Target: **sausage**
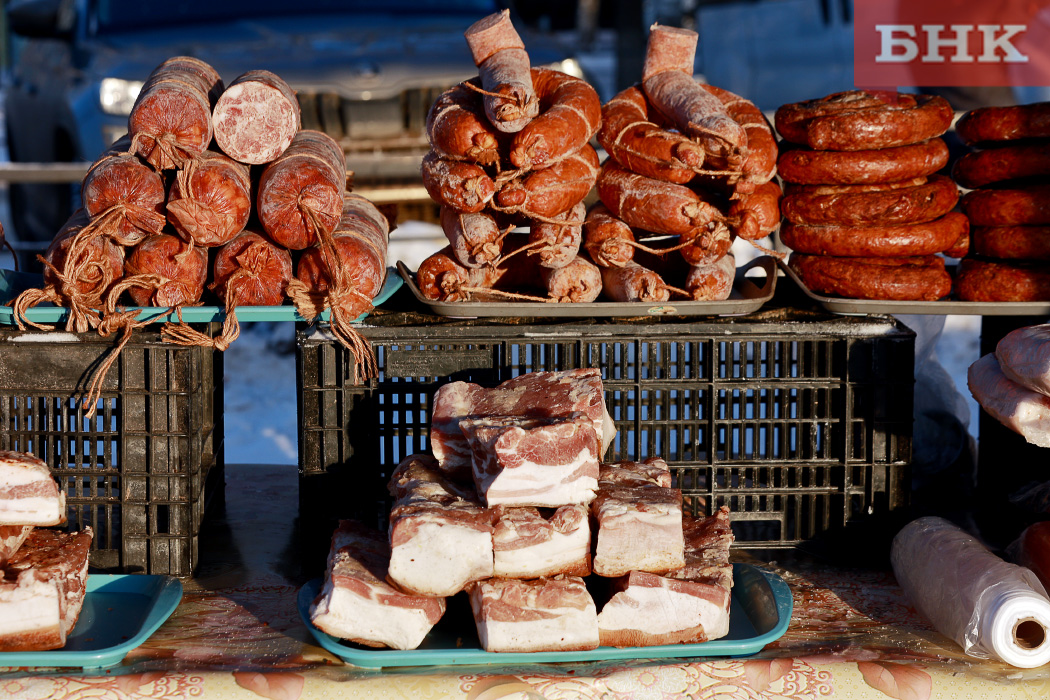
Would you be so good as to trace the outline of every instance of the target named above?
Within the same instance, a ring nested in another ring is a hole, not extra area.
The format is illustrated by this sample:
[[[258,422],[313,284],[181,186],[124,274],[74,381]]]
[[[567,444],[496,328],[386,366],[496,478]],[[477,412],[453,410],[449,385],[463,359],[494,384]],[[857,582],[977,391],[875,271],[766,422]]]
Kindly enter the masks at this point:
[[[1040,184],[1008,189],[993,188],[972,190],[963,195],[960,201],[960,206],[973,225],[982,226],[1044,225],[1050,224],[1050,184]]]
[[[702,231],[692,236],[680,236],[680,244],[686,244],[680,250],[681,257],[689,264],[694,266],[711,264],[719,260],[727,254],[732,246],[735,236],[725,224],[719,223],[711,231]]]
[[[599,197],[612,215],[622,220],[633,228],[664,234],[692,237],[701,232],[712,233],[726,219],[718,207],[687,187],[646,177],[627,171],[610,159],[603,164],[597,183]]]
[[[492,215],[487,212],[466,213],[458,212],[447,206],[442,206],[440,214],[441,226],[456,259],[463,267],[476,268],[486,264],[497,265],[501,257],[501,232]]]
[[[552,69],[534,68],[531,73],[532,81],[539,103],[539,114],[520,130],[513,138],[509,155],[510,162],[518,169],[544,168],[580,150],[598,130],[602,117],[601,102],[594,88],[582,79]]]
[[[834,294],[847,298],[881,300],[914,300],[935,301],[949,294],[952,282],[941,257],[934,256],[880,258],[852,257],[834,257],[793,253],[788,263],[809,289],[818,292]]]
[[[608,208],[603,203],[597,202],[587,213],[584,224],[584,238],[583,245],[592,260],[600,267],[619,267],[630,261],[634,257],[635,246],[631,245],[635,240],[632,230],[626,223],[612,215]]]
[[[424,260],[420,265],[416,274],[417,284],[422,295],[428,299],[446,302],[466,301],[471,298],[473,292],[462,289],[466,287],[491,289],[503,274],[503,269],[488,265],[477,268],[467,268],[459,264],[450,248],[446,246]]]
[[[587,207],[580,201],[570,209],[555,218],[556,222],[532,221],[530,230],[529,243],[541,245],[528,251],[528,255],[537,257],[539,267],[555,269],[572,264],[577,258],[583,238],[583,225]]]
[[[784,105],[775,112],[774,119],[777,130],[784,139],[819,150],[854,151],[896,147],[914,144],[941,136],[949,129],[955,113],[946,99],[933,95],[915,95],[885,91],[852,90],[833,94],[823,98]]]
[[[497,211],[519,214],[528,218],[554,218],[583,200],[593,187],[598,175],[600,165],[598,155],[592,146],[585,144],[579,151],[544,169],[532,171],[503,185],[495,197]]]
[[[485,92],[483,99],[486,114],[489,120],[498,130],[508,133],[518,132],[539,113],[539,105],[532,81],[529,58],[522,42],[509,17],[509,10],[504,10],[478,20],[467,29],[464,35],[479,71],[481,86]]]
[[[53,239],[43,255],[48,264],[44,266],[43,279],[45,285],[55,287],[63,298],[70,299],[76,294],[87,306],[100,306],[103,298],[117,281],[122,279],[125,261],[125,249],[108,237],[89,230],[78,236],[91,222],[84,208],[79,208],[69,218]],[[63,284],[59,275],[67,279],[70,285]],[[71,249],[75,244],[75,249],[71,258]]]
[[[963,258],[969,253],[971,246],[971,234],[968,226],[967,229],[944,253],[945,256],[953,258]]]
[[[224,154],[237,161],[253,165],[267,164],[277,158],[291,143],[301,124],[300,106],[294,92],[286,82],[278,76],[266,70],[251,70],[237,77],[221,94],[213,107],[212,122],[215,141]]]
[[[746,134],[748,154],[741,168],[742,176],[735,186],[737,191],[743,194],[751,192],[757,186],[771,181],[776,172],[778,148],[772,127],[763,113],[754,103],[727,90],[708,84],[700,84],[700,87],[717,97],[722,103],[729,117],[741,126]]]
[[[125,274],[128,278],[139,275],[157,275],[163,280],[160,284],[147,287],[132,286],[126,291],[137,306],[170,307],[196,304],[203,294],[208,272],[208,255],[205,249],[193,246],[177,236],[169,234],[158,234],[145,239],[132,249],[125,264]]]
[[[287,286],[292,277],[292,261],[290,252],[274,244],[258,233],[248,230],[244,230],[219,249],[213,264],[213,281],[208,287],[217,294],[224,304],[235,306],[273,306],[282,304]]]
[[[342,304],[346,319],[355,319],[373,308],[371,302],[381,289],[386,278],[389,241],[389,225],[387,220],[369,200],[357,194],[345,193],[341,220],[332,235],[337,260],[328,261],[320,245],[304,250],[296,266],[296,278],[304,284],[307,292],[315,294],[326,294],[332,289],[330,265],[341,265],[341,282],[350,293],[340,294],[336,302]]]
[[[664,128],[662,116],[650,105],[639,85],[634,85],[621,92],[603,106],[601,112],[601,126],[597,133],[598,142],[618,164],[628,170],[647,177],[683,185],[693,179],[704,161],[704,151],[700,146],[681,134]]]
[[[781,188],[775,181],[771,181],[758,185],[753,193],[745,195],[733,202],[727,212],[727,221],[733,234],[746,240],[759,240],[773,232],[780,223],[781,213]]]
[[[685,278],[683,287],[690,295],[693,301],[719,301],[728,299],[732,291],[735,278],[735,258],[732,254],[728,254],[711,264],[691,266]]]
[[[549,297],[563,303],[586,303],[595,301],[602,292],[602,276],[598,267],[581,256],[576,256],[569,264],[558,268],[540,267],[541,280]]]
[[[183,239],[204,248],[224,245],[247,225],[251,212],[251,181],[248,166],[216,151],[206,151],[200,156],[191,160],[177,174],[170,191],[166,208],[168,220]]]
[[[155,68],[148,77],[138,95],[129,116],[129,133],[132,139],[132,150],[144,158],[158,171],[181,167],[187,159],[200,155],[210,144],[213,134],[211,113],[214,102],[223,87],[221,78],[211,66],[196,58],[181,56],[168,59]]]
[[[660,302],[667,301],[670,297],[670,291],[664,281],[657,273],[642,266],[632,260],[620,267],[607,267],[599,268],[601,272],[603,291],[606,297],[613,301],[624,302]]]
[[[973,251],[977,254],[994,258],[1011,259],[1050,260],[1050,226],[974,226],[971,231]]]
[[[937,219],[953,209],[959,198],[958,188],[952,180],[945,175],[933,174],[921,184],[874,191],[866,188],[854,193],[847,187],[825,188],[818,186],[790,186],[781,202],[781,211],[787,220],[796,224],[823,225],[889,225],[919,223]]]
[[[459,212],[472,213],[480,212],[493,197],[496,188],[492,178],[479,166],[472,163],[443,159],[435,151],[431,151],[423,158],[421,166],[422,181],[430,197],[436,202]]]
[[[474,87],[480,87],[480,79],[476,77],[452,87],[441,94],[428,111],[426,126],[428,141],[440,157],[452,160],[465,160],[486,165],[493,165],[499,162],[500,132],[492,126],[485,115],[480,93],[468,87],[467,83]]]
[[[962,140],[969,145],[1010,140],[1050,137],[1050,102],[1041,102],[1032,104],[996,107],[983,107],[972,110],[962,115],[955,125],[955,131]]]
[[[868,184],[893,182],[931,175],[947,165],[949,152],[943,139],[935,138],[922,143],[882,149],[851,151],[820,151],[798,148],[782,151],[778,159],[778,173],[784,181],[799,184]]]
[[[643,70],[643,88],[651,103],[682,133],[698,140],[704,149],[709,165],[717,169],[739,170],[747,157],[748,149],[747,134],[743,127],[729,116],[721,100],[699,86],[693,78],[695,49],[698,35],[690,30],[653,24],[650,31]]]
[[[118,244],[132,246],[150,235],[161,233],[165,225],[164,204],[167,195],[162,176],[134,154],[129,152],[130,138],[126,136],[116,142],[93,163],[83,178],[81,186],[81,197],[85,211],[92,218],[99,217],[111,209],[118,222],[108,227],[107,232]]]
[[[317,242],[319,229],[329,233],[334,230],[340,219],[346,182],[345,156],[340,146],[327,134],[311,130],[301,130],[295,135],[291,144],[280,156],[265,167],[259,177],[257,200],[257,210],[260,223],[272,241],[281,246],[294,250],[301,250]]]
[[[1050,301],[1050,266],[1038,263],[1000,262],[968,258],[961,261],[956,277],[956,293],[959,298],[966,301],[989,302],[1025,302]]]
[[[805,225],[785,222],[780,231],[781,241],[796,252],[812,254],[851,257],[869,256],[884,257],[924,256],[943,252],[951,248],[969,229],[969,221],[964,215],[957,212],[950,212],[937,220],[914,224],[866,225]]]
[[[1006,145],[965,154],[955,162],[952,172],[953,178],[963,187],[972,189],[1008,180],[1045,175],[1050,174],[1050,143],[1026,143],[1020,144]]]

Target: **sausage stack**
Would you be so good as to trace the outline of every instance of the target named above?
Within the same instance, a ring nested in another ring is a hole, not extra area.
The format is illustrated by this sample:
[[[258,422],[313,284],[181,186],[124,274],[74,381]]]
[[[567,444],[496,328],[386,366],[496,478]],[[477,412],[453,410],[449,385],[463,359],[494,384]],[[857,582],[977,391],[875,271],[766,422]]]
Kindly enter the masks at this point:
[[[1050,102],[1017,106],[978,108],[967,113],[957,122],[956,130],[962,140],[976,149],[957,160],[952,174],[960,186],[971,190],[962,197],[961,206],[973,226],[972,256],[963,260],[956,278],[956,291],[961,299],[972,301],[1030,302],[1050,300]]]
[[[426,297],[444,301],[461,301],[480,291],[499,288],[508,298],[525,297],[508,290],[539,291],[546,300],[581,302],[594,301],[602,286],[597,267],[579,255],[584,214],[583,200],[593,186],[599,169],[598,152],[588,143],[599,127],[601,107],[597,93],[585,81],[555,70],[531,67],[523,45],[505,10],[478,21],[464,32],[480,74],[440,95],[428,113],[427,132],[431,150],[421,164],[423,182],[432,199],[442,206],[441,226],[450,244],[421,263],[416,282]],[[529,226],[528,238],[508,235],[519,224]]]
[[[587,213],[584,247],[601,268],[606,297],[618,301],[665,301],[675,292],[693,300],[720,300],[730,296],[736,266],[729,250],[736,236],[755,241],[768,235],[779,224],[779,187],[774,181],[777,147],[770,125],[754,104],[727,91],[694,81],[693,70],[697,34],[689,30],[654,25],[650,31],[642,82],[619,93],[603,107],[598,140],[609,154],[597,181],[600,202]]]
[[[782,241],[794,250],[789,263],[809,289],[850,298],[894,300],[937,300],[951,292],[951,279],[938,252],[960,258],[968,241],[968,221],[964,215],[952,211],[959,198],[957,186],[946,176],[935,174],[948,163],[948,149],[941,136],[950,126],[954,113],[945,99],[935,96],[854,90],[804,102],[783,105],[774,113],[776,130],[793,147],[781,150],[777,171],[788,185],[780,207],[785,220],[780,232]]]
[[[234,309],[237,305],[279,305],[290,296],[307,319],[331,306],[334,326],[342,327],[367,310],[385,278],[389,223],[368,200],[347,193],[345,159],[341,146],[324,133],[300,129],[299,105],[293,92],[280,77],[265,71],[249,71],[226,86],[212,66],[191,57],[174,57],[164,62],[150,74],[129,116],[129,134],[112,145],[90,168],[81,184],[83,205],[58,233],[45,255],[45,289],[29,291],[15,303],[21,321],[28,306],[49,300],[72,309],[69,329],[111,331],[113,323],[127,325],[128,319],[117,312],[118,304],[170,307],[200,304],[209,289],[227,308],[227,325],[221,338],[208,338],[182,323],[165,326],[165,337],[173,342],[212,345],[223,350],[238,334]],[[293,278],[293,255],[299,258],[298,279]]]

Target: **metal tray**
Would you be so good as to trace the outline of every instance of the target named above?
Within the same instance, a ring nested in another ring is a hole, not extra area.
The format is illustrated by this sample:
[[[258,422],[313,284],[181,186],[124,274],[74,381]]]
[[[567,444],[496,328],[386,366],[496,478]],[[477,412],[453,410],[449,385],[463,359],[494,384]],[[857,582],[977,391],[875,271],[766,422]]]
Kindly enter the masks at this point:
[[[68,637],[64,648],[46,651],[0,652],[0,667],[77,667],[85,669],[101,668],[118,664],[130,651],[143,643],[169,618],[181,600],[183,591],[181,583],[176,577],[155,575],[106,575],[90,574],[87,580],[85,597],[78,621]]]
[[[769,256],[761,256],[738,268],[730,298],[722,301],[671,301],[654,304],[642,302],[602,302],[570,303],[513,301],[495,298],[483,301],[444,302],[428,299],[422,295],[415,281],[415,272],[411,271],[401,262],[397,262],[397,269],[409,289],[419,302],[429,307],[436,315],[463,318],[496,317],[623,317],[658,316],[710,316],[754,313],[773,297],[777,277],[775,260]],[[758,268],[766,274],[763,280],[746,276],[749,271]]]
[[[286,304],[278,306],[240,306],[236,308],[237,317],[240,322],[259,321],[288,321],[297,322],[306,321],[298,313],[294,305]],[[19,273],[8,270],[0,270],[0,303],[7,304],[25,289],[43,286],[42,276],[38,274]],[[221,321],[225,318],[225,307],[206,304],[206,306],[187,306],[182,309],[182,320],[188,323],[198,323]],[[47,304],[28,309],[26,316],[35,323],[50,324],[65,321],[68,315],[68,309]],[[383,287],[373,299],[373,305],[378,306],[390,298],[402,285],[402,279],[392,268],[388,268]],[[178,321],[177,316],[167,308],[155,307],[124,307],[128,310],[139,310],[138,319],[157,322]],[[13,309],[9,306],[0,306],[0,325],[15,326]],[[319,321],[329,321],[331,310],[325,310],[319,317]],[[359,322],[368,316],[367,312],[354,321]]]
[[[321,579],[311,580],[299,590],[297,605],[301,618],[321,646],[352,665],[371,668],[406,666],[486,665],[523,663],[576,662],[629,659],[703,657],[730,657],[753,655],[785,633],[792,613],[793,603],[791,591],[781,577],[748,564],[735,563],[730,615],[730,631],[726,637],[704,643],[621,648],[603,647],[587,651],[512,653],[486,652],[481,648],[468,607],[465,615],[453,615],[452,607],[433,629],[418,650],[375,649],[337,639],[317,629],[310,621],[309,608],[321,587]]]
[[[786,275],[802,290],[804,294],[830,312],[842,315],[893,314],[932,315],[1032,316],[1050,315],[1050,302],[975,302],[959,300],[951,296],[942,300],[928,301],[864,300],[822,295],[811,291],[785,261],[779,264]]]

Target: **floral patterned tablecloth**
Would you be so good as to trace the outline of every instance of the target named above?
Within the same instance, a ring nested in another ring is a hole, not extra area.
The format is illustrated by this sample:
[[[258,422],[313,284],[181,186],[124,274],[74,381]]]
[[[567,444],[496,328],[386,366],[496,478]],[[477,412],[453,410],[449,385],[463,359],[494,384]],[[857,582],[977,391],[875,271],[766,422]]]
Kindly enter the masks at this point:
[[[721,699],[854,697],[887,699],[1050,697],[1050,669],[1019,670],[1001,663],[971,659],[916,616],[888,571],[862,571],[829,567],[798,556],[782,563],[761,564],[781,575],[793,590],[794,610],[787,634],[755,656],[744,659],[692,659],[485,667],[440,667],[367,670],[352,668],[316,645],[297,615],[295,600],[299,584],[289,565],[294,508],[287,520],[275,517],[294,496],[295,471],[270,467],[228,468],[225,525],[201,533],[213,538],[220,554],[206,559],[197,578],[184,582],[186,592],[173,617],[118,667],[84,674],[54,669],[0,669],[0,697],[17,699],[230,698],[288,700],[303,698],[465,698],[469,700],[616,699],[717,698]]]

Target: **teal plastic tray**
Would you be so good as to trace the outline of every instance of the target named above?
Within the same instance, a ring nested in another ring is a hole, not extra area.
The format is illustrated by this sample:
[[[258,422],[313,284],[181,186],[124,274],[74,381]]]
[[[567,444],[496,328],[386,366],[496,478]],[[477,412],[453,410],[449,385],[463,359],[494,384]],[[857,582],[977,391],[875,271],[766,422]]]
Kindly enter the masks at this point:
[[[321,588],[321,579],[313,579],[300,589],[297,600],[300,616],[320,646],[352,665],[371,668],[414,666],[521,664],[556,662],[582,662],[627,659],[749,656],[785,634],[792,613],[793,601],[789,586],[778,576],[748,564],[735,563],[730,616],[730,630],[727,636],[704,643],[621,648],[603,647],[588,651],[513,653],[486,652],[481,647],[468,610],[465,619],[451,619],[452,607],[430,633],[419,648],[412,650],[375,649],[340,640],[317,629],[309,619],[309,607]]]
[[[0,652],[0,667],[78,667],[86,669],[107,667],[120,663],[128,653],[149,638],[172,614],[181,600],[183,590],[180,581],[175,577],[152,575],[88,575],[85,598],[79,618],[63,649],[26,652]]]
[[[277,306],[239,306],[236,310],[238,320],[242,322],[257,321],[304,321],[292,304]],[[15,272],[8,270],[0,270],[0,303],[7,304],[25,289],[42,287],[42,275]],[[225,309],[220,306],[185,306],[182,311],[182,320],[188,323],[198,323],[221,321],[225,318]],[[50,324],[64,322],[69,314],[67,309],[48,304],[35,307],[27,311],[27,318],[35,323]],[[388,268],[384,284],[379,293],[373,300],[373,305],[377,306],[389,299],[404,282],[393,268]],[[139,309],[138,319],[160,322],[169,320],[177,321],[177,317],[166,308],[154,307],[125,307],[129,310]],[[0,306],[0,325],[15,325],[13,309],[9,306]],[[325,310],[319,317],[321,321],[329,321],[331,311]],[[355,322],[363,320],[369,314],[362,314]]]

